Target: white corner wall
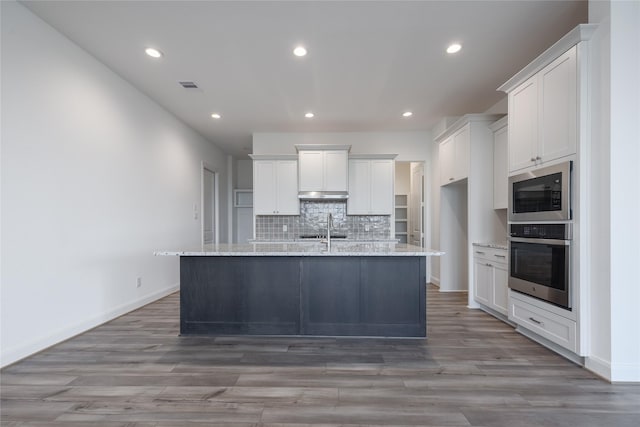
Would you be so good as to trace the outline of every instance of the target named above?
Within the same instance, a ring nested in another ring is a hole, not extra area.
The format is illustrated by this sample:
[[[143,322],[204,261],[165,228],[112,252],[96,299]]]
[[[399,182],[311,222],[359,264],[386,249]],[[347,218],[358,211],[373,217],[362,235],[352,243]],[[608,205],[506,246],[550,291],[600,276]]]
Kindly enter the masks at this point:
[[[640,26],[640,3],[636,1],[589,1],[589,22],[600,24],[591,42],[592,49],[591,150],[591,223],[590,271],[591,275],[590,342],[586,366],[611,381],[640,382],[640,291],[637,268],[640,263],[640,229],[637,225],[640,208],[640,120]]]
[[[6,365],[149,302],[177,289],[179,279],[178,258],[153,257],[153,250],[198,246],[200,242],[200,219],[194,219],[194,203],[200,211],[201,162],[206,161],[220,172],[220,190],[227,190],[226,155],[18,3],[1,2],[1,31],[2,137],[1,202],[1,365]],[[220,235],[227,227],[227,195],[220,194]],[[142,287],[135,286],[137,277],[142,278]]]
[[[640,381],[640,289],[638,277],[638,267],[640,263],[640,227],[638,223],[640,214],[640,130],[640,1],[613,1],[611,9],[611,192],[611,284],[611,299],[612,381]]]

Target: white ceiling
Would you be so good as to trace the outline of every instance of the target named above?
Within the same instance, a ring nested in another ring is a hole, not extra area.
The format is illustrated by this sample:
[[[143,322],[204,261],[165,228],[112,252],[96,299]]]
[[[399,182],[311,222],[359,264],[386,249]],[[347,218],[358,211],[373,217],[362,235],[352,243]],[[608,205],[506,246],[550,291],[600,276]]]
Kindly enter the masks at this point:
[[[440,118],[484,111],[503,97],[495,89],[576,25],[587,21],[586,1],[410,1],[339,1],[251,1],[157,1],[26,1],[25,6],[225,151],[241,157],[251,150],[251,133],[262,131],[372,131],[429,130]],[[143,53],[147,46],[158,47],[166,56],[155,61]],[[446,55],[445,48],[455,40],[464,46],[457,55]],[[292,48],[303,43],[310,53],[304,58],[293,57]],[[195,81],[200,89],[183,90],[178,81]],[[406,109],[415,112],[409,120],[400,116]],[[317,116],[311,120],[303,118],[306,111],[313,111]],[[224,118],[214,121],[209,115],[218,111]]]

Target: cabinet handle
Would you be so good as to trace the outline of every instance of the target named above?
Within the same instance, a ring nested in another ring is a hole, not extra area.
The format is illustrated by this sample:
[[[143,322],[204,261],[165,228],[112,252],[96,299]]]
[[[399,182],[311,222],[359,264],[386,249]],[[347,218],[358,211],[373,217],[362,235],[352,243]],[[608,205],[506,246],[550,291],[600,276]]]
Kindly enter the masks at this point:
[[[536,160],[542,160],[540,156],[536,156]]]
[[[494,254],[495,257],[502,258],[507,258],[505,257],[507,256],[503,255]]]
[[[544,325],[543,322],[540,321],[532,317],[529,317],[529,321],[530,320],[535,323],[539,325]]]
[[[530,160],[533,162],[537,161],[536,160],[535,156],[534,158],[533,156]]]
[[[486,253],[481,251],[476,251],[476,254],[480,254],[484,255]]]
[[[451,177],[450,176],[449,181],[453,181],[454,179],[455,178]]]
[[[492,264],[488,263],[487,263],[484,265],[491,267],[492,267]]]

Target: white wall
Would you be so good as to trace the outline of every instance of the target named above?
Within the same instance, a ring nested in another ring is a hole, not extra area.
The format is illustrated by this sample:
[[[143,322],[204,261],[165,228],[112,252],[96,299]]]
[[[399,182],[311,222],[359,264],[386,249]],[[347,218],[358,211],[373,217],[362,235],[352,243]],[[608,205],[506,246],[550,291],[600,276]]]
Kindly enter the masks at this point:
[[[200,206],[201,162],[205,161],[220,171],[221,189],[226,189],[226,159],[223,153],[95,59],[16,2],[2,2],[2,61],[1,66],[2,106],[2,189],[1,364],[5,365],[92,327],[176,289],[179,280],[178,258],[153,257],[153,250],[198,246],[201,238],[200,219],[194,220],[193,204]],[[226,229],[226,197],[221,196],[221,231]],[[136,277],[142,277],[142,288],[136,288]]]
[[[295,144],[326,144],[351,145],[351,154],[398,154],[395,161],[426,161],[428,154],[428,144],[432,139],[430,132],[328,132],[324,133],[253,133],[253,154],[296,154]]]
[[[591,275],[590,338],[590,353],[586,360],[586,367],[613,381],[640,381],[640,291],[637,267],[640,263],[640,229],[637,224],[640,207],[640,144],[640,81],[640,3],[628,1],[589,1],[589,22],[600,24],[592,40],[592,83],[591,170],[590,271]]]
[[[411,163],[409,162],[395,162],[395,180],[394,184],[395,186],[394,190],[395,194],[404,194],[409,195],[410,191],[410,183],[411,173],[410,169]]]
[[[243,160],[237,160],[236,167],[236,188],[241,189],[253,189],[253,161],[249,159]]]

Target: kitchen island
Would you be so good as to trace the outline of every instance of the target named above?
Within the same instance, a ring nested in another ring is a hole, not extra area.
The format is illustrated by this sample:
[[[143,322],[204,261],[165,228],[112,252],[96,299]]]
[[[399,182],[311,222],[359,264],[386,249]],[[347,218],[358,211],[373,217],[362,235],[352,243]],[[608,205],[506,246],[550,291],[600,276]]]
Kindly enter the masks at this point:
[[[404,244],[370,242],[366,243],[332,242],[331,250],[321,243],[282,243],[272,244],[258,243],[238,245],[207,245],[198,250],[162,251],[155,255],[180,256],[180,331],[182,335],[208,334],[212,335],[239,334],[267,335],[365,336],[426,337],[426,256],[442,256],[441,252]]]

